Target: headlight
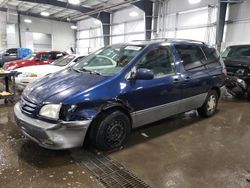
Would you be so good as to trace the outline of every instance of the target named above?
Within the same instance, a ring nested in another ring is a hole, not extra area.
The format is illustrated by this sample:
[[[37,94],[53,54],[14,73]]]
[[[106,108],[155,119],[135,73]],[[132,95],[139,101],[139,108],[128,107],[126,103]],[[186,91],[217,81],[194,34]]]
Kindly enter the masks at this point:
[[[42,116],[54,119],[59,119],[59,113],[61,108],[61,104],[47,104],[49,105],[44,105],[41,109],[39,113]]]
[[[23,73],[19,76],[22,77],[38,77],[36,74],[32,73]]]

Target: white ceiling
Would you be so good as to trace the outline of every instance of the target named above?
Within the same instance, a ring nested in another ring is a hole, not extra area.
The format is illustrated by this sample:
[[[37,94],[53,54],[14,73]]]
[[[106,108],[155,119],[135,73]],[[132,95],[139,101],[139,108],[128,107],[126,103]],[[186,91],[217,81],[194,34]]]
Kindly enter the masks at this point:
[[[65,5],[65,8],[46,4],[41,4],[28,2],[16,0],[0,0],[0,8],[5,8],[14,9],[28,15],[35,14],[39,15],[42,11],[45,11],[50,13],[51,18],[53,18],[66,21],[65,20],[69,17],[71,21],[77,21],[85,18],[87,14],[84,14],[76,10],[68,9]],[[96,10],[98,14],[98,10],[106,11],[111,12],[115,10],[120,9],[126,7],[130,5],[129,2],[132,2],[136,0],[80,0],[81,2],[82,3],[78,6],[83,6],[89,8],[95,9]],[[68,0],[57,0],[63,2],[68,3]]]

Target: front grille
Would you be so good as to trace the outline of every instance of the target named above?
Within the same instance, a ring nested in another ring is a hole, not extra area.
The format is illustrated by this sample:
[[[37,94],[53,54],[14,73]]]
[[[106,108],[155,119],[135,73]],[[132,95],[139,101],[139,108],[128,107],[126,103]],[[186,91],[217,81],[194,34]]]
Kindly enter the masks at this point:
[[[227,71],[229,75],[242,76],[246,74],[247,73],[247,69],[243,67],[244,68],[238,67],[226,67],[227,69]]]
[[[25,99],[22,97],[20,102],[22,111],[23,112],[30,115],[36,110],[37,106],[38,105],[34,103]]]

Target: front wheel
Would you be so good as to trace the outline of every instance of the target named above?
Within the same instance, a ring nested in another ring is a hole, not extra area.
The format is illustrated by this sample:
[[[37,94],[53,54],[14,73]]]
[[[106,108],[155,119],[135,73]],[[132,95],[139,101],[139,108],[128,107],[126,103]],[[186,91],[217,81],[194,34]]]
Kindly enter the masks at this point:
[[[104,112],[94,121],[91,127],[90,134],[90,141],[92,145],[93,145],[97,148],[103,150],[108,150],[121,147],[121,146],[125,144],[128,138],[131,128],[131,124],[130,120],[127,115],[122,112],[118,110],[109,110],[111,111]]]
[[[217,108],[218,102],[218,95],[216,91],[212,90],[208,93],[208,95],[205,102],[204,103],[202,107],[197,109],[198,112],[200,116],[205,117],[209,117],[215,114]]]

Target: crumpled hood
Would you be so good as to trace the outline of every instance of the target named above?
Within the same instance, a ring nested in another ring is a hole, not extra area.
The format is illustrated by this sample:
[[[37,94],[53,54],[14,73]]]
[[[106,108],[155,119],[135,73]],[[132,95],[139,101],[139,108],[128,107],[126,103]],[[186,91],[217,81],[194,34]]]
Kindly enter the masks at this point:
[[[250,59],[248,58],[236,58],[238,59],[234,58],[226,58],[225,57],[224,62],[226,66],[235,67],[250,67]]]
[[[50,75],[36,81],[27,86],[23,93],[23,97],[34,102],[38,104],[44,102],[60,103],[65,99],[79,92],[82,92],[110,78],[111,77],[92,74],[85,72],[77,72],[70,69],[66,69]]]

